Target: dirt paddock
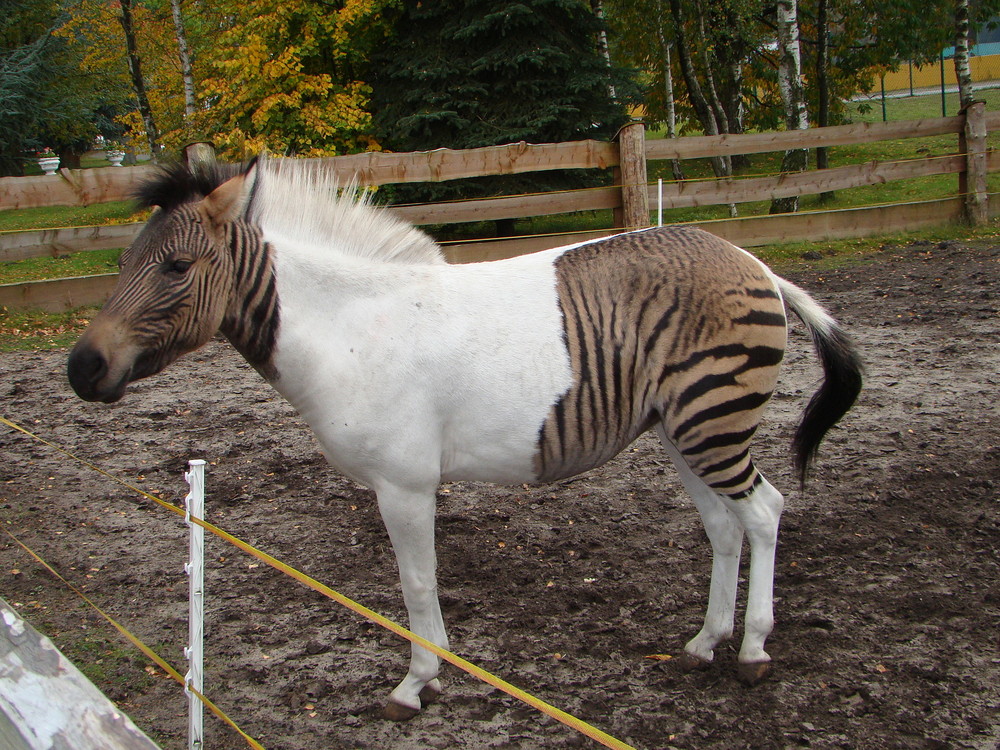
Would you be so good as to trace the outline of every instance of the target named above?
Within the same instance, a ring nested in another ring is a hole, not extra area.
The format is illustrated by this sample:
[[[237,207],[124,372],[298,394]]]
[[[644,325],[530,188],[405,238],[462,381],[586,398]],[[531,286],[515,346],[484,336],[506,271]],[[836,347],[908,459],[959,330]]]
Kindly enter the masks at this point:
[[[795,327],[782,380],[757,443],[758,463],[788,498],[778,549],[775,629],[768,646],[777,666],[770,680],[748,689],[735,678],[735,645],[721,649],[711,669],[684,675],[670,659],[698,629],[706,604],[710,551],[696,514],[655,441],[647,437],[603,468],[572,480],[540,487],[506,487],[469,483],[444,486],[439,496],[438,547],[443,608],[456,652],[638,748],[995,748],[1000,740],[1000,531],[998,407],[1000,249],[944,242],[884,249],[864,262],[821,271],[804,267],[787,274],[821,298],[858,338],[868,365],[867,386],[856,409],[829,436],[806,492],[798,492],[789,464],[788,438],[819,373],[801,327]],[[182,475],[189,457],[207,459],[208,519],[381,613],[404,618],[394,561],[371,494],[327,469],[311,436],[294,414],[227,345],[217,342],[136,386],[113,406],[85,404],[74,397],[63,377],[65,352],[0,354],[3,415],[178,504],[187,490]],[[442,699],[408,724],[391,724],[378,717],[385,695],[405,671],[409,645],[214,538],[208,539],[206,693],[269,750],[596,747],[595,743],[448,666]],[[187,532],[181,520],[45,447],[0,426],[0,522],[184,673]],[[185,699],[180,689],[127,647],[109,627],[6,537],[0,534],[0,593],[80,664],[98,685],[166,749],[185,746]],[[246,747],[229,729],[207,716],[207,748]]]

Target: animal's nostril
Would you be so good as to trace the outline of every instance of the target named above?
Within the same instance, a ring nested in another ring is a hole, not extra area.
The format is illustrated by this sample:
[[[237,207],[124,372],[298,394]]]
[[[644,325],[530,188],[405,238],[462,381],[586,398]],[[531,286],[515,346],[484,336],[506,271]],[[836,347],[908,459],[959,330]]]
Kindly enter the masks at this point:
[[[88,347],[74,349],[69,358],[68,365],[68,377],[71,385],[78,394],[85,397],[93,392],[95,384],[105,376],[108,370],[107,362],[101,353],[95,349]]]

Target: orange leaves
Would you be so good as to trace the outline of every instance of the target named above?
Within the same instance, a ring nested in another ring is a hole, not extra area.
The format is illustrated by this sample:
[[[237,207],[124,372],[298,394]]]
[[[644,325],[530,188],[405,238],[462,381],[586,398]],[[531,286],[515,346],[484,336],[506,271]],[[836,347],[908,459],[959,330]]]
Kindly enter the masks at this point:
[[[273,153],[318,156],[362,150],[368,146],[371,120],[368,110],[368,87],[348,72],[367,54],[348,27],[376,14],[381,0],[349,0],[340,11],[300,0],[277,3],[273,0],[227,0],[224,4],[228,21],[226,29],[204,55],[211,72],[204,82],[205,99],[213,104],[198,116],[201,131],[213,134],[216,143],[236,156],[265,149]]]

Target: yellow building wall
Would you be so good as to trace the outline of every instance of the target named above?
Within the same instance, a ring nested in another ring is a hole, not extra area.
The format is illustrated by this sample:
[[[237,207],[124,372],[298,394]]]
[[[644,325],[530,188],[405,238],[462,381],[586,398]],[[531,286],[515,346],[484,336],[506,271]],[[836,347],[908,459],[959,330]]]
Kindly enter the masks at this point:
[[[920,67],[907,65],[901,66],[899,71],[885,73],[885,91],[909,90],[910,86],[910,71],[912,70],[912,88],[941,87],[941,63],[936,63]],[[1000,80],[1000,55],[983,55],[970,58],[970,64],[973,81],[978,82],[993,80]],[[958,85],[953,60],[947,58],[944,62],[945,84],[951,86]]]

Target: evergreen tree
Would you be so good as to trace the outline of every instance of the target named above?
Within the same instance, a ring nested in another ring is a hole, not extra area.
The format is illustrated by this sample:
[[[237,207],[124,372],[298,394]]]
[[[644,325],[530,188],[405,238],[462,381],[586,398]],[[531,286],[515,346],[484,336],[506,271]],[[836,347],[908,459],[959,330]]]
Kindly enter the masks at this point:
[[[62,159],[62,166],[79,166],[79,157],[99,133],[111,136],[118,134],[111,118],[123,108],[121,92],[104,80],[99,81],[82,70],[81,50],[72,45],[59,31],[67,16],[58,0],[11,0],[0,17],[0,176],[22,175],[24,165],[34,151],[51,147]]]
[[[373,88],[372,109],[377,139],[384,148],[398,152],[444,147],[462,149],[525,141],[536,143],[612,137],[627,118],[620,97],[629,90],[622,72],[611,68],[597,46],[602,25],[585,0],[441,0],[432,3],[415,0],[400,0],[389,23],[394,32],[373,58],[369,79]],[[580,185],[581,176],[563,172],[520,175],[395,188],[396,200],[420,200],[491,195]]]

